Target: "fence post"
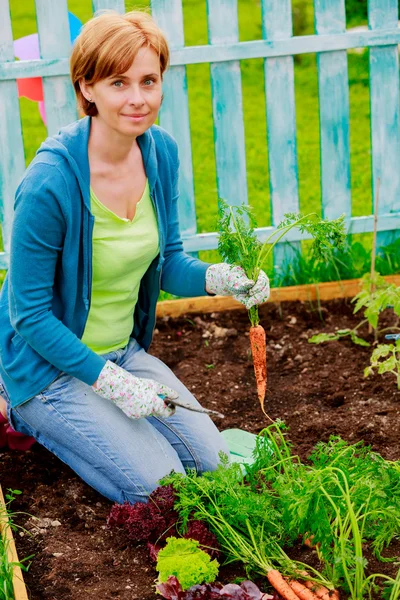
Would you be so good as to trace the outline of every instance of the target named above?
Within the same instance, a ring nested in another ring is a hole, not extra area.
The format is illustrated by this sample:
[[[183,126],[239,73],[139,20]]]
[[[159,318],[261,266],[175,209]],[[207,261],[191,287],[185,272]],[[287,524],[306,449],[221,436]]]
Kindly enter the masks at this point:
[[[2,223],[2,234],[5,253],[0,253],[0,269],[8,268],[14,199],[16,189],[25,169],[25,162],[17,84],[15,80],[1,80],[0,85],[0,216],[0,223]],[[14,62],[13,40],[11,22],[8,2],[2,1],[0,5],[0,62]]]
[[[164,98],[160,113],[160,125],[173,135],[177,142],[180,151],[179,208],[181,233],[183,238],[196,235],[197,229],[191,142],[186,66],[171,66],[165,75],[163,84]],[[182,0],[151,0],[152,14],[158,25],[166,34],[171,50],[184,47],[184,34]]]
[[[232,205],[248,204],[243,111],[240,62],[235,61],[211,63],[211,75],[216,163],[218,191],[219,197]],[[237,0],[207,0],[209,43],[214,44],[227,44],[237,42],[239,37],[238,30],[238,11]]]
[[[347,53],[344,49],[340,51],[317,53],[319,92],[320,116],[321,160],[322,210],[323,216],[330,219],[338,218],[344,213],[348,223],[351,217],[350,151],[349,124],[350,117],[349,104],[349,91]],[[316,34],[323,36],[328,34],[344,33],[346,29],[346,21],[344,0],[314,0]]]
[[[372,208],[378,183],[380,178],[379,201],[379,214],[398,212],[400,208],[400,148],[399,113],[399,68],[398,45],[371,48],[369,49],[370,65],[371,132],[372,138],[372,177],[373,181]],[[369,28],[373,30],[390,28],[394,29],[398,27],[398,0],[369,0]],[[377,247],[386,245],[400,236],[399,230],[391,232],[379,232],[377,238]]]
[[[93,11],[94,13],[102,9],[111,9],[123,14],[125,13],[125,0],[92,0]]]
[[[285,213],[299,211],[298,171],[296,130],[294,71],[294,63],[293,56],[282,57],[265,59],[264,63],[267,109],[268,150],[270,178],[272,225],[276,225],[282,220]],[[291,0],[262,0],[263,38],[269,41],[291,38],[293,34],[291,8]],[[292,260],[301,250],[301,242],[295,242],[291,244],[283,243],[277,244],[274,249],[274,266],[277,271],[286,263]]]
[[[41,58],[47,59],[64,58],[70,55],[71,48],[69,30],[67,0],[59,0],[55,2],[51,0],[35,0],[36,4],[37,20]],[[72,84],[68,75],[43,77],[43,83],[48,135],[55,135],[59,129],[77,119],[77,109],[75,96]]]

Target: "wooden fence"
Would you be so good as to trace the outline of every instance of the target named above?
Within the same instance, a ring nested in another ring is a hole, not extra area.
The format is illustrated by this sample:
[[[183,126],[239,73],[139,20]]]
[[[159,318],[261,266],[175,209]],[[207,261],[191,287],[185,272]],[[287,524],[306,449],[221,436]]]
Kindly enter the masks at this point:
[[[151,0],[152,14],[168,37],[171,48],[171,65],[164,82],[165,99],[160,114],[160,124],[173,134],[179,145],[181,158],[180,197],[181,230],[186,250],[192,252],[217,248],[217,236],[215,232],[197,234],[186,65],[198,63],[210,63],[218,194],[232,205],[248,200],[240,59],[264,58],[272,226],[258,229],[260,240],[266,239],[285,213],[299,211],[299,194],[296,137],[294,72],[294,55],[316,52],[319,85],[322,213],[331,219],[345,214],[349,230],[353,233],[372,232],[374,216],[351,217],[349,112],[347,49],[369,47],[371,110],[372,198],[380,181],[379,225],[378,244],[384,244],[400,225],[400,168],[399,73],[398,45],[400,41],[397,0],[368,0],[369,31],[346,31],[344,0],[314,0],[315,35],[293,37],[291,0],[261,0],[263,40],[239,42],[237,0],[207,0],[209,44],[200,46],[185,46],[182,0]],[[77,117],[74,94],[69,79],[68,57],[70,52],[67,0],[35,0],[41,56],[38,60],[15,60],[8,0],[0,1],[0,219],[2,224],[4,252],[0,252],[0,270],[8,267],[14,193],[25,169],[24,153],[16,79],[35,76],[43,78],[48,134],[53,134]],[[275,263],[285,260],[305,236],[294,230],[288,239],[292,244],[278,244],[275,254]],[[125,10],[124,0],[93,0],[93,10],[112,8],[120,12]]]

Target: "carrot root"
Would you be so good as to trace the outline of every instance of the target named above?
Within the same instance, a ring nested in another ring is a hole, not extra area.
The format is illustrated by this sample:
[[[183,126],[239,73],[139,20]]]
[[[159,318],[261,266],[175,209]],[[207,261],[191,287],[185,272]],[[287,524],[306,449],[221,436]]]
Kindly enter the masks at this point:
[[[318,600],[318,596],[310,589],[305,585],[301,583],[296,580],[288,580],[288,583],[291,588],[297,595],[300,600]]]
[[[284,600],[299,600],[299,596],[295,593],[291,587],[280,573],[276,569],[272,569],[267,572],[267,576],[268,580],[275,590],[281,595]]]
[[[314,536],[312,533],[309,537],[307,533],[306,536],[303,541],[303,544],[310,548],[311,549],[313,549],[315,546],[313,542],[314,538]]]
[[[267,374],[266,351],[266,333],[264,328],[260,325],[250,327],[250,341],[254,367],[258,396],[263,413],[269,418],[265,411],[264,406],[267,384]]]
[[[339,592],[335,589],[331,590],[328,589],[323,586],[319,586],[318,588],[314,589],[314,587],[312,588],[315,594],[319,600],[340,600]],[[313,582],[309,582],[307,583],[311,583]],[[307,585],[306,583],[307,587],[310,587]]]
[[[312,581],[308,580],[304,582],[304,585],[316,595],[319,600],[340,600],[338,591],[334,589],[330,590],[321,584],[317,584]],[[299,576],[307,577],[310,575],[305,571],[299,572]]]

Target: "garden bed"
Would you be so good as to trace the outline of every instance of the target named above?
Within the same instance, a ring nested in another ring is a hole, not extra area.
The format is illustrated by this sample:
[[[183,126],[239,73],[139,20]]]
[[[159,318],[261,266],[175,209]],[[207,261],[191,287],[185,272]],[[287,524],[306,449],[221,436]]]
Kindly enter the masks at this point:
[[[354,327],[362,318],[353,316],[353,306],[349,300],[334,300],[323,303],[318,312],[316,303],[304,302],[269,303],[260,308],[261,321],[267,330],[268,350],[268,391],[265,406],[270,417],[283,419],[290,428],[289,436],[296,451],[304,460],[315,443],[335,433],[352,443],[363,439],[387,459],[400,460],[400,393],[392,375],[363,378],[363,370],[369,364],[370,348],[359,347],[346,340],[317,346],[308,343],[308,337],[319,332]],[[154,583],[156,573],[144,546],[134,548],[118,531],[106,529],[106,520],[111,504],[78,479],[71,470],[43,448],[36,444],[26,453],[3,452],[0,463],[0,479],[3,488],[21,489],[23,493],[14,501],[13,510],[24,510],[39,518],[37,522],[23,515],[15,521],[31,530],[34,536],[18,535],[16,541],[19,557],[35,553],[30,571],[24,576],[32,600],[50,599],[61,600],[122,599],[155,600]],[[257,434],[267,423],[258,404],[249,347],[247,315],[245,311],[226,312],[159,318],[151,352],[166,362],[204,405],[225,413],[227,418],[214,420],[221,429],[238,427]],[[238,567],[221,568],[221,581],[227,581],[243,574]],[[394,575],[398,568],[389,564],[372,564],[371,569]],[[381,326],[395,325],[396,319],[389,308],[382,316]],[[309,549],[302,559],[316,560]],[[390,549],[393,555],[400,552],[398,547]],[[368,338],[365,329],[358,332]]]

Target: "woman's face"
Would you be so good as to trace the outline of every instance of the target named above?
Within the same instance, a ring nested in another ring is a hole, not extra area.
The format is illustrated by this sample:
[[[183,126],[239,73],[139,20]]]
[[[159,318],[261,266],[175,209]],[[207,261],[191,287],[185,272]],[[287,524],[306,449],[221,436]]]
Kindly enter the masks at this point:
[[[98,112],[96,118],[100,119],[113,129],[124,135],[136,137],[142,134],[154,123],[157,118],[162,100],[162,83],[159,58],[157,54],[152,48],[142,47],[137,54],[134,61],[128,71],[120,75],[101,80],[92,86],[86,86],[86,97],[91,99],[96,105]]]

